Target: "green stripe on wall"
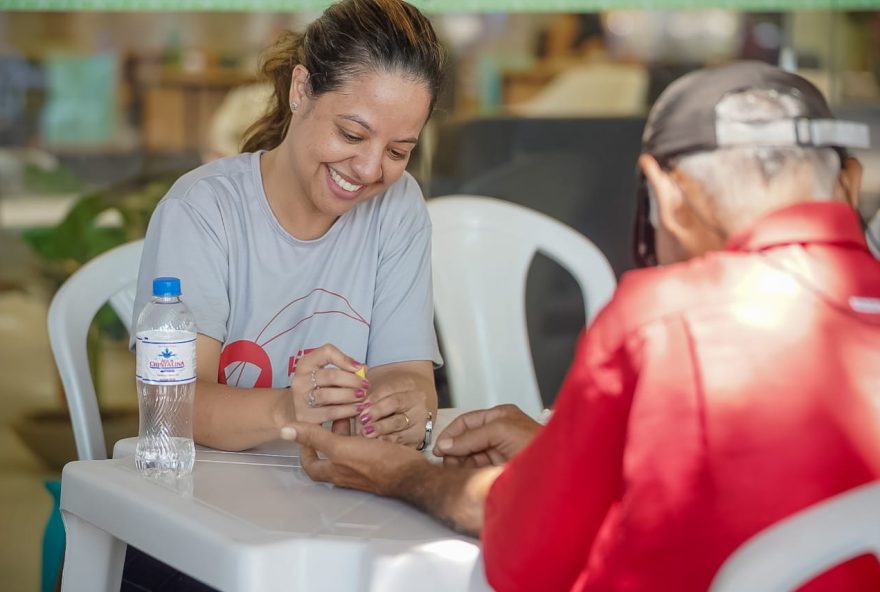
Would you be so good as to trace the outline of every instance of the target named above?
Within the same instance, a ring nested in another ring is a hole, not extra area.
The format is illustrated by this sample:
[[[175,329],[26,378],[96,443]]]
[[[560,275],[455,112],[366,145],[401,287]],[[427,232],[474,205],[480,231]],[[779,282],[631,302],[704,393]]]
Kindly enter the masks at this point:
[[[810,9],[833,10],[851,10],[880,9],[880,0],[412,0],[413,4],[430,13],[454,12],[567,12],[618,9],[665,9],[720,8],[763,11]],[[321,10],[330,3],[326,0],[0,0],[0,10],[50,11],[277,11]]]

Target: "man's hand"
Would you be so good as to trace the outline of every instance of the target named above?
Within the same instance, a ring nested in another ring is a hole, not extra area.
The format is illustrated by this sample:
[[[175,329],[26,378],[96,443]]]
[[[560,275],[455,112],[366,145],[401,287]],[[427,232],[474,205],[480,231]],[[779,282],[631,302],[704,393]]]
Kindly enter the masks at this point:
[[[418,452],[411,448],[383,440],[362,438],[334,434],[317,425],[299,423],[286,426],[281,430],[282,437],[299,443],[302,466],[311,479],[329,482],[339,486],[400,499],[430,514],[450,527],[478,537],[483,521],[483,506],[489,490],[502,469],[497,467],[479,468],[444,467],[432,465]],[[318,449],[327,459],[320,459],[317,454]]]
[[[440,434],[433,450],[434,456],[443,457],[444,465],[475,467],[504,464],[530,442],[542,426],[533,420],[514,405],[504,404],[485,410],[479,410],[460,415]]]
[[[411,476],[413,472],[430,465],[423,455],[413,449],[382,440],[351,437],[332,433],[319,425],[296,423],[284,427],[281,432],[283,438],[296,441],[300,446],[300,460],[305,471],[313,480],[329,482],[342,487],[361,490],[381,495],[400,497],[399,486],[402,480]],[[326,458],[318,458],[317,451],[321,452]]]

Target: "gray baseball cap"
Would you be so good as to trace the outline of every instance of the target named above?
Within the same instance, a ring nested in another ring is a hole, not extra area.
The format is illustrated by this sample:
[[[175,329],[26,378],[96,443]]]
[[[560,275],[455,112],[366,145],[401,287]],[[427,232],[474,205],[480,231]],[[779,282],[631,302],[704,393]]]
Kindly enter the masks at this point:
[[[843,157],[847,148],[870,148],[869,127],[863,123],[835,119],[822,93],[805,78],[762,62],[743,61],[722,66],[697,70],[677,79],[661,93],[649,114],[642,139],[642,152],[654,156],[662,164],[672,158],[690,153],[737,146],[828,147],[838,150]],[[749,90],[769,90],[800,99],[805,110],[800,116],[743,122],[728,120],[718,115],[717,107],[726,96]],[[634,233],[634,254],[639,266],[656,265],[654,229],[650,221],[650,209],[646,183],[638,167],[637,208]]]
[[[824,97],[814,85],[801,76],[761,62],[744,61],[723,66],[698,70],[681,77],[664,90],[651,110],[644,132],[642,151],[662,159],[691,152],[738,146],[797,146],[851,148],[869,148],[869,129],[866,124],[835,119]],[[717,115],[716,108],[725,96],[747,90],[773,90],[799,98],[806,111],[798,117],[744,122],[726,121]]]

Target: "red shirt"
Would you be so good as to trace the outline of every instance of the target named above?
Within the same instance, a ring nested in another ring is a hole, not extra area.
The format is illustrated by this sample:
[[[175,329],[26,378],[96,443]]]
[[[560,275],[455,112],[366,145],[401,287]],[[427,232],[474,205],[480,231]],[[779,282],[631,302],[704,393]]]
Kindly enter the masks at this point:
[[[584,334],[548,425],[506,468],[494,484],[485,504],[484,555],[489,583],[499,592],[572,590],[705,591],[724,560],[749,537],[787,515],[837,493],[880,477],[880,263],[869,254],[855,213],[846,204],[804,203],[775,211],[719,251],[681,264],[626,273],[612,301]],[[831,571],[810,584],[809,590],[880,590],[880,568],[874,558],[861,557]]]

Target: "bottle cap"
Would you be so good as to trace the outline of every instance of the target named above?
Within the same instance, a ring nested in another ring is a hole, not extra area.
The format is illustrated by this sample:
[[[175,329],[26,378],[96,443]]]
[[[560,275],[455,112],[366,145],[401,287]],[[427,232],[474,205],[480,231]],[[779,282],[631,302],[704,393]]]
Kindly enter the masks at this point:
[[[181,292],[180,279],[173,277],[158,277],[153,280],[152,287],[153,296],[167,297],[180,296]]]

